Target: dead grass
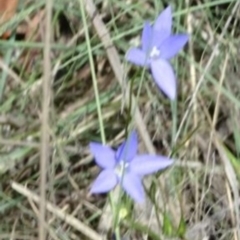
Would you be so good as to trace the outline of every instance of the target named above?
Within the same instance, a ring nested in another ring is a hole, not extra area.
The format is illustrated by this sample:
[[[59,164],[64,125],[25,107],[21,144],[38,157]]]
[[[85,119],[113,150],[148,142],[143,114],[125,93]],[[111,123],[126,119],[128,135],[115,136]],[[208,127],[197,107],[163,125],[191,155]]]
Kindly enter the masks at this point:
[[[150,177],[145,180],[146,191],[150,199],[144,206],[133,205],[126,197],[122,203],[127,210],[127,214],[120,226],[123,239],[177,239],[198,240],[229,239],[240,240],[239,227],[240,128],[239,121],[240,97],[239,84],[239,25],[239,2],[234,0],[194,1],[159,1],[83,1],[86,21],[82,19],[80,0],[68,1],[53,1],[51,30],[45,24],[45,1],[30,1],[20,1],[15,17],[0,27],[0,34],[7,31],[13,32],[9,39],[1,39],[0,112],[0,171],[1,175],[0,200],[0,239],[45,239],[44,230],[50,239],[112,239],[112,228],[111,213],[106,196],[90,196],[89,187],[99,170],[93,162],[88,149],[88,141],[103,141],[103,129],[107,143],[115,147],[124,140],[126,126],[129,122],[129,113],[133,112],[132,125],[138,129],[140,137],[139,151],[171,155],[177,160],[175,166],[157,177]],[[124,54],[133,42],[138,41],[144,19],[153,20],[168,2],[174,7],[174,30],[191,33],[191,42],[173,62],[179,82],[178,101],[172,105],[155,87],[148,72],[125,63]],[[47,33],[51,33],[53,38],[48,50],[46,42]],[[40,238],[37,228],[40,215],[42,216],[40,226],[43,233]],[[133,81],[133,90],[130,96],[128,84]],[[46,140],[41,133],[41,126],[45,127]],[[132,109],[128,108],[129,99],[132,99]],[[49,158],[44,168],[39,165]],[[86,29],[90,40],[86,42]],[[39,181],[47,176],[46,183]],[[46,92],[41,93],[44,83]],[[45,101],[46,109],[41,108]]]

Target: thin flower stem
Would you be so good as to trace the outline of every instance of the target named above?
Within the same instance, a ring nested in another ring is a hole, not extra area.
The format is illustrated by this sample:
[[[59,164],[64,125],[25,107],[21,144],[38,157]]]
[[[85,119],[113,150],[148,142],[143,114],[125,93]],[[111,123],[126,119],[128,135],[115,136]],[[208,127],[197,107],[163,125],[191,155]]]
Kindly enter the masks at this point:
[[[115,232],[115,236],[116,240],[121,240],[121,237],[120,230],[118,227]]]
[[[113,223],[114,231],[116,240],[121,240],[120,227],[119,210],[120,210],[119,205],[120,199],[121,189],[118,188],[119,192],[119,194],[117,194],[117,199],[115,199],[113,193],[111,192],[109,193],[109,197],[112,210],[113,214],[113,221],[114,219]]]

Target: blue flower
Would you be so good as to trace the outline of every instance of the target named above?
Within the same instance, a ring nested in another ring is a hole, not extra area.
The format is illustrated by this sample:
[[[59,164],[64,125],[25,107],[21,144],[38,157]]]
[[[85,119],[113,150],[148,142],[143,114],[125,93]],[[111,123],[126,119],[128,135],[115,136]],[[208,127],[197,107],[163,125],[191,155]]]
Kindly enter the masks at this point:
[[[142,34],[141,43],[142,41],[141,48],[132,48],[128,51],[126,55],[126,59],[136,65],[145,67],[150,68],[154,79],[159,88],[171,99],[175,99],[177,86],[176,79],[174,72],[171,65],[170,66],[169,60],[175,56],[183,47],[187,42],[189,38],[187,34],[178,34],[174,35],[171,33],[172,23],[172,13],[170,5],[159,15],[153,26],[149,22],[145,22]]]
[[[93,155],[98,166],[103,169],[92,185],[90,192],[95,194],[108,192],[114,188],[118,184],[122,185],[121,186],[128,195],[137,202],[144,202],[144,189],[141,181],[144,176],[150,174],[154,173],[167,167],[173,164],[173,160],[172,160],[167,157],[156,155],[150,155],[146,154],[142,155],[137,155],[138,141],[137,134],[134,130],[129,136],[127,140],[121,144],[117,150],[115,151],[109,147],[95,142],[90,142],[90,150]]]

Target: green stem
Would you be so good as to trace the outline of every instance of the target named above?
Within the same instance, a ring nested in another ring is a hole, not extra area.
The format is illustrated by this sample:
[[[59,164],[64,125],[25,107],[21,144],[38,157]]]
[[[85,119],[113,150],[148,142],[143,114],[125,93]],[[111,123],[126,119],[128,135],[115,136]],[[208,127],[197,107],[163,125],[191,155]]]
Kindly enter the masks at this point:
[[[84,9],[84,5],[82,0],[79,0],[81,12],[85,35],[88,53],[90,66],[93,84],[97,109],[100,128],[101,138],[103,144],[106,144],[106,139],[104,130],[103,117],[102,119],[101,104],[99,98],[99,94],[98,90],[97,81],[94,64],[92,53],[92,50],[90,40],[87,23],[86,18],[85,10]]]

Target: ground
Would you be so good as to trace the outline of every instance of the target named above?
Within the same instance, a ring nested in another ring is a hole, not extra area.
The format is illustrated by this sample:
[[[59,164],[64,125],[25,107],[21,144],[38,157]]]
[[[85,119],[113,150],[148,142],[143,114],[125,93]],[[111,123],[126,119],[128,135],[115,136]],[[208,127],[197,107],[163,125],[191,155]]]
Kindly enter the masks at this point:
[[[26,1],[0,0],[0,19],[1,48],[0,69],[0,127],[1,131],[0,144],[0,239],[37,239],[44,240],[44,228],[41,219],[45,210],[45,228],[49,239],[117,239],[116,232],[125,240],[155,239],[218,240],[240,239],[239,191],[240,163],[240,107],[239,32],[240,23],[239,0],[191,0],[171,1],[149,0],[145,1],[97,0]],[[105,142],[115,148],[125,140],[127,126],[135,127],[139,135],[139,152],[155,153],[169,156],[175,160],[174,165],[166,170],[144,180],[147,200],[144,205],[135,204],[125,195],[118,204],[121,214],[120,222],[114,225],[108,195],[90,195],[89,189],[100,170],[89,151],[89,141]],[[170,4],[173,10],[173,32],[190,34],[190,40],[181,52],[171,62],[178,80],[177,101],[171,101],[157,88],[149,71],[126,62],[125,55],[129,47],[139,44],[144,21],[154,21],[163,9]],[[49,14],[47,7],[52,8],[51,22],[44,21]]]

